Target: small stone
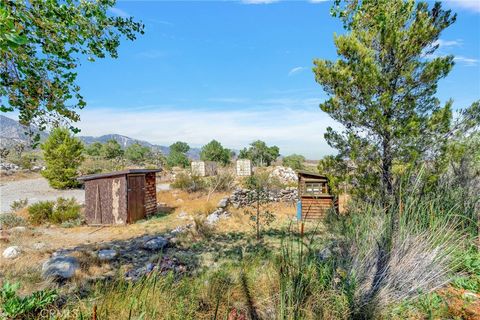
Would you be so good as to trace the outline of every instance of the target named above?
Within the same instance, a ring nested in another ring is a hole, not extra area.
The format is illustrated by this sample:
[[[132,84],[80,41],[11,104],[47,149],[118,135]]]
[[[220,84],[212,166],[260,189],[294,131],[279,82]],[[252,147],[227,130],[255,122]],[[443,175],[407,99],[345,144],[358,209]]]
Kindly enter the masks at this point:
[[[154,251],[161,250],[167,246],[168,245],[168,241],[165,238],[161,237],[157,237],[152,239],[151,239],[143,243],[143,248]]]
[[[318,257],[320,261],[324,261],[328,259],[332,256],[332,253],[330,249],[329,248],[325,248],[318,253]]]
[[[44,278],[48,278],[67,279],[72,278],[79,266],[77,259],[73,257],[69,256],[56,256],[51,258],[44,263],[42,267],[42,273]]]
[[[97,254],[98,258],[103,261],[109,261],[114,259],[117,255],[117,251],[112,249],[106,249],[102,250],[99,250]]]
[[[39,250],[43,249],[46,245],[46,244],[42,242],[38,242],[32,245],[33,249],[38,250]]]
[[[9,229],[9,232],[12,233],[22,233],[26,231],[27,229],[26,227],[22,226],[16,226],[18,227],[13,227]]]
[[[219,208],[226,208],[228,204],[229,198],[224,198],[220,200],[217,206]]]
[[[12,246],[7,248],[6,248],[2,254],[4,258],[9,259],[13,259],[17,258],[20,254],[21,252],[19,247],[17,246]]]

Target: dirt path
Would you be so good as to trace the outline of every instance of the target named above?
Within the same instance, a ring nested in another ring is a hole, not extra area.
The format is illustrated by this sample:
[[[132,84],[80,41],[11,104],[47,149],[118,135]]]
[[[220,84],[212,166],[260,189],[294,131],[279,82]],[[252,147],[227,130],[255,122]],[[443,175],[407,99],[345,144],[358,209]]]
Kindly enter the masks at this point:
[[[27,198],[30,205],[31,204],[39,201],[50,200],[54,200],[60,197],[65,197],[69,198],[73,197],[80,203],[84,204],[84,190],[80,189],[64,190],[56,190],[50,187],[46,179],[42,178],[35,178],[37,179],[32,179],[16,181],[0,181],[0,201],[1,205],[0,209],[0,213],[9,212],[11,203],[16,200]]]

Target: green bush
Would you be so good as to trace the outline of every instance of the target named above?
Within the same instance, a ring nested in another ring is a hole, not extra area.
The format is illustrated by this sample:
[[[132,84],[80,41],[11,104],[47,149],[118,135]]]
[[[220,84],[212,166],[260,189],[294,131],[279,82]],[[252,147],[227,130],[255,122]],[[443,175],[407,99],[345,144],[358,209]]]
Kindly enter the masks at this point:
[[[205,180],[201,177],[195,175],[191,175],[186,173],[179,173],[178,175],[177,173],[175,180],[171,185],[172,188],[179,189],[189,192],[195,192],[205,190],[206,186],[206,184]]]
[[[78,219],[80,215],[81,207],[74,198],[67,199],[61,197],[57,199],[57,202],[50,218],[50,222],[58,224],[61,224],[65,222],[73,220]]]
[[[5,228],[10,228],[18,226],[22,226],[26,224],[26,220],[19,216],[14,213],[3,213],[5,214],[0,214],[0,225]]]
[[[35,203],[28,207],[29,220],[33,224],[41,224],[47,222],[57,224],[62,224],[69,221],[74,221],[80,217],[81,207],[74,198],[67,199],[59,197],[56,202],[54,201],[42,201]]]
[[[49,221],[50,217],[52,216],[55,204],[55,202],[53,201],[40,201],[29,206],[28,209],[29,221],[33,224],[41,224],[45,222]]]
[[[11,205],[10,206],[11,211],[14,212],[18,211],[24,208],[28,205],[28,200],[26,197],[25,199],[21,199],[13,201]]]
[[[294,170],[302,170],[305,168],[304,163],[306,160],[304,156],[296,154],[292,154],[283,158],[282,163],[283,166],[289,167],[293,169]]]
[[[35,292],[32,294],[21,298],[17,293],[19,286],[18,284],[10,284],[9,282],[5,282],[0,290],[0,295],[2,315],[6,317],[6,319],[36,319],[38,315],[38,312],[53,304],[58,296],[55,290],[43,290]]]

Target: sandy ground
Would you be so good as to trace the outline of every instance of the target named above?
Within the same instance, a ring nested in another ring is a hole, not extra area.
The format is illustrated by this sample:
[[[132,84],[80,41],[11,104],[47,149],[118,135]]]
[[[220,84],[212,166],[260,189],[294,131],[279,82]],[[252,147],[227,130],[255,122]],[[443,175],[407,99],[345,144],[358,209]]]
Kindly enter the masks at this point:
[[[0,182],[0,201],[1,203],[0,212],[3,213],[10,211],[10,206],[13,201],[27,198],[29,204],[31,204],[39,201],[54,200],[60,197],[64,197],[69,198],[74,197],[79,203],[84,204],[84,190],[80,189],[64,190],[56,190],[50,187],[47,180],[43,178],[35,178],[37,179],[32,179],[16,181],[4,181]]]
[[[84,189],[56,190],[50,187],[46,179],[42,178],[36,178],[34,179],[26,179],[15,181],[0,180],[0,201],[1,205],[0,209],[0,213],[9,212],[11,203],[16,200],[28,198],[28,204],[31,204],[39,201],[54,200],[60,197],[64,197],[69,198],[74,197],[80,204],[84,203]],[[157,184],[157,190],[160,191],[169,189],[169,184]]]

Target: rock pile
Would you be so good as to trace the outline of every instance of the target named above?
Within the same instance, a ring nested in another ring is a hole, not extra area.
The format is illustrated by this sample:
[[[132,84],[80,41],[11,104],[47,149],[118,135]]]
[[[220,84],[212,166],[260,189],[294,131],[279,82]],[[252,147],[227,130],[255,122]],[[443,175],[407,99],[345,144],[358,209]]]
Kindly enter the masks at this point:
[[[251,190],[239,188],[235,190],[229,198],[230,203],[236,208],[244,207],[250,205],[255,202],[256,196],[256,192]],[[288,188],[277,190],[272,190],[268,192],[268,197],[271,202],[296,202],[298,199],[298,192],[297,188],[293,187],[286,187]]]
[[[288,167],[278,166],[276,166],[269,176],[278,178],[281,182],[286,184],[298,182],[298,177],[295,171],[292,169]]]
[[[20,170],[20,167],[14,164],[5,162],[0,162],[0,170],[3,174],[8,175],[10,175]]]

